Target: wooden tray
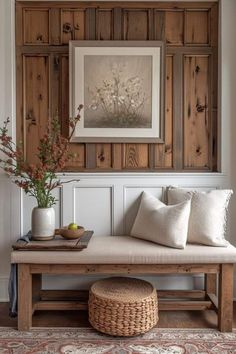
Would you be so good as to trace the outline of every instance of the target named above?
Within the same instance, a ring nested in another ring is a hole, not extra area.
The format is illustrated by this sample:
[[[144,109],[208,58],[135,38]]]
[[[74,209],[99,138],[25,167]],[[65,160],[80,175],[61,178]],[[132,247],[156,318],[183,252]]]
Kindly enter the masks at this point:
[[[33,241],[33,240],[29,242],[20,239],[12,246],[13,250],[18,250],[25,251],[29,250],[42,251],[80,251],[88,247],[88,244],[94,232],[92,231],[85,231],[81,238],[73,240],[67,240],[63,238],[60,236],[55,236],[54,240],[42,241]]]

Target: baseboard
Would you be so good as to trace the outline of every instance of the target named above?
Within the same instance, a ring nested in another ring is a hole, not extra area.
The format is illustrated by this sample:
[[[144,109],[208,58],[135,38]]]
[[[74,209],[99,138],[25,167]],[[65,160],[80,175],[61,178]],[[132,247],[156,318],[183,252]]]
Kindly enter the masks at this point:
[[[8,292],[8,277],[0,276],[0,302],[5,302],[9,301]]]

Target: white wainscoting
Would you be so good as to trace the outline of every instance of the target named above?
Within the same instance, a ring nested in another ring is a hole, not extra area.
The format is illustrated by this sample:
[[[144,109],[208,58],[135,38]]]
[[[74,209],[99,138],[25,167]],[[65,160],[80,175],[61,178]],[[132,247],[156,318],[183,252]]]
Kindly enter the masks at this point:
[[[55,196],[59,200],[55,209],[56,213],[57,227],[67,225],[73,221],[83,226],[87,229],[94,230],[94,237],[98,237],[102,235],[128,235],[134,221],[138,208],[142,191],[146,191],[165,201],[165,191],[167,186],[173,185],[188,189],[207,190],[224,187],[226,184],[224,175],[220,174],[177,174],[137,173],[122,173],[118,174],[106,173],[86,174],[71,174],[61,175],[61,179],[66,182],[72,179],[77,181],[64,184],[61,188],[56,191]],[[87,288],[99,277],[91,276],[87,277],[63,276],[44,277],[43,288],[58,289],[64,289]],[[180,276],[161,276],[156,278],[148,277],[146,279],[152,281],[157,288],[201,288],[203,284],[202,277]],[[30,228],[30,217],[34,202],[32,198],[22,195],[22,232],[27,233]]]

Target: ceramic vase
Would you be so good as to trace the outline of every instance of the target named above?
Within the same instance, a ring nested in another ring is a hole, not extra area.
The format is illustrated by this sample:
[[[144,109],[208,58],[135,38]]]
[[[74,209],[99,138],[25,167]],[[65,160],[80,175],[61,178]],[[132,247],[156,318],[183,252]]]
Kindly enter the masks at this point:
[[[53,239],[53,238],[55,234],[55,213],[54,208],[50,207],[51,208],[43,208],[35,207],[32,211],[31,225],[32,237],[33,240],[48,240]]]

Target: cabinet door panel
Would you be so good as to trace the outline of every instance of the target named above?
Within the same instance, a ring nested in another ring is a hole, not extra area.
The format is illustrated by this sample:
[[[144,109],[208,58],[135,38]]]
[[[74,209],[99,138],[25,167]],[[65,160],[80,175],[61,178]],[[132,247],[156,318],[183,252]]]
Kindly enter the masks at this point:
[[[47,9],[25,9],[24,12],[23,22],[24,24],[24,44],[29,45],[35,44],[38,45],[42,45],[49,44],[49,10]]]

